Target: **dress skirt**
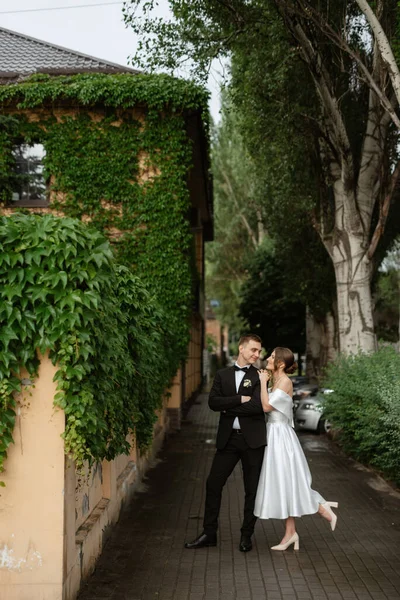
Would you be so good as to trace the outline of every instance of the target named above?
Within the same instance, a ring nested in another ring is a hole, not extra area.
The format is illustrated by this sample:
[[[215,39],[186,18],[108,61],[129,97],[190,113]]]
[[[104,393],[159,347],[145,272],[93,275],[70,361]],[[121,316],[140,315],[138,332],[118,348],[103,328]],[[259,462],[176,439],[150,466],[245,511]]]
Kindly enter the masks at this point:
[[[306,458],[296,434],[291,424],[292,420],[291,413],[292,399],[280,389],[270,394],[270,403],[277,408],[270,412],[267,428],[267,444],[256,496],[254,514],[258,517],[264,519],[283,519],[317,513],[320,503],[326,502],[322,496],[311,488],[312,479]]]

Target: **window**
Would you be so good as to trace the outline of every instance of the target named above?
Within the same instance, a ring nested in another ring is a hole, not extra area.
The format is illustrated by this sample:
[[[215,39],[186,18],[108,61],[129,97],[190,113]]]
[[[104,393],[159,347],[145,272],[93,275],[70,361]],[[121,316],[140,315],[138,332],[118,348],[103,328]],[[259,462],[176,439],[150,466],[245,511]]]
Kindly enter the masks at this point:
[[[22,144],[14,146],[13,150],[13,154],[15,161],[15,175],[11,205],[25,207],[42,207],[49,205],[46,182],[44,176],[44,172],[43,159],[45,155],[45,150],[43,144]]]

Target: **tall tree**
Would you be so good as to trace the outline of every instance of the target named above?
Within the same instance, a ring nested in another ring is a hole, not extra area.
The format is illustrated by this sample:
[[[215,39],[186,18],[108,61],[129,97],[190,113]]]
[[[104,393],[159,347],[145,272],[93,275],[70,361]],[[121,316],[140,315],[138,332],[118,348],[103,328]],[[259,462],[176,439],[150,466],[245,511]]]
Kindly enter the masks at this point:
[[[275,259],[283,266],[287,284],[277,286],[275,291],[285,290],[287,302],[299,302],[306,306],[306,369],[310,378],[318,379],[328,362],[334,358],[338,348],[334,274],[331,261],[313,226],[313,214],[320,195],[320,169],[315,157],[314,129],[304,117],[317,112],[315,98],[312,93],[312,83],[307,71],[290,46],[282,28],[273,24],[269,28],[255,30],[242,39],[242,46],[238,42],[232,55],[230,90],[241,117],[240,122],[243,135],[256,166],[260,194],[263,198],[268,230],[276,245]],[[268,34],[271,44],[265,41]],[[270,284],[268,276],[263,279]]]
[[[332,259],[336,273],[340,343],[341,351],[354,352],[359,349],[374,350],[376,345],[371,288],[373,269],[372,260],[381,237],[400,169],[396,136],[390,129],[394,114],[393,102],[386,94],[390,79],[376,38],[369,44],[365,41],[366,27],[356,28],[356,12],[353,3],[338,3],[331,12],[328,2],[323,9],[317,9],[311,2],[276,0],[278,7],[287,27],[299,49],[300,54],[310,73],[320,102],[321,113],[318,118],[318,134],[319,158],[324,171],[323,194],[325,199],[331,189],[334,201],[335,215],[332,226],[328,227],[322,211],[315,225]],[[380,3],[381,20],[386,23],[388,36],[393,35],[393,21],[389,19],[393,3],[388,2],[385,7]],[[361,71],[369,83],[364,84],[361,78],[354,78],[366,61],[372,66]],[[330,39],[337,42],[336,47],[323,46],[328,32]],[[356,110],[361,116],[354,131],[353,126]],[[360,55],[365,58],[356,60]]]
[[[335,271],[340,347],[343,352],[355,352],[360,348],[369,352],[376,347],[372,310],[371,282],[375,257],[385,239],[384,235],[388,214],[395,206],[397,178],[400,172],[398,150],[398,129],[393,126],[398,118],[395,90],[377,39],[368,39],[366,22],[361,20],[362,13],[356,1],[252,0],[168,0],[174,19],[168,22],[152,19],[150,13],[155,3],[132,0],[132,7],[143,5],[144,13],[143,22],[126,11],[126,19],[140,33],[150,34],[153,50],[146,40],[150,64],[174,68],[190,55],[198,72],[206,73],[211,58],[222,54],[249,51],[255,38],[270,51],[271,59],[258,66],[268,78],[276,55],[276,68],[272,73],[279,85],[279,74],[286,74],[283,64],[290,62],[303,72],[299,65],[301,59],[312,83],[309,93],[313,100],[305,112],[298,112],[297,116],[308,123],[314,146],[311,152],[318,163],[319,185],[319,199],[314,210],[314,225],[331,259]],[[397,0],[378,1],[376,14],[389,45],[395,37],[399,14]],[[295,96],[290,116],[299,108]],[[285,45],[290,49],[284,58],[280,52]]]
[[[294,293],[288,276],[286,258],[278,244],[269,238],[260,247],[248,261],[248,277],[242,286],[240,312],[249,324],[250,329],[261,336],[265,348],[269,353],[277,346],[287,346],[300,355],[304,354],[305,344],[305,304],[299,294]]]
[[[241,287],[247,276],[246,263],[262,242],[265,236],[263,208],[257,196],[257,176],[255,166],[247,150],[238,127],[237,116],[225,95],[221,122],[215,129],[212,146],[212,168],[214,188],[214,241],[206,246],[206,280],[207,296],[219,299],[220,305],[216,311],[221,320],[233,330],[240,332],[244,326],[243,320],[239,315],[240,295]]]
[[[207,288],[212,297],[220,300],[219,316],[234,329],[242,328],[242,322],[237,318],[238,308],[250,329],[259,333],[268,349],[285,343],[303,355],[305,348],[305,305],[309,305],[308,322],[312,319],[313,327],[307,365],[310,376],[317,377],[331,355],[334,340],[329,340],[325,334],[327,313],[332,310],[333,276],[328,257],[313,229],[308,213],[309,201],[305,196],[304,177],[282,177],[281,162],[292,164],[295,173],[302,173],[304,165],[302,139],[283,135],[278,119],[275,126],[281,130],[281,136],[274,144],[274,151],[258,153],[251,159],[240,131],[250,134],[247,119],[251,122],[257,109],[257,103],[254,97],[252,107],[242,111],[239,99],[241,78],[238,63],[235,68],[237,83],[235,87],[236,105],[234,109],[228,99],[224,97],[222,120],[214,140],[212,157],[215,193],[215,242],[207,246],[208,267]],[[270,130],[272,114],[266,120]],[[253,83],[260,90],[260,82],[255,79]]]

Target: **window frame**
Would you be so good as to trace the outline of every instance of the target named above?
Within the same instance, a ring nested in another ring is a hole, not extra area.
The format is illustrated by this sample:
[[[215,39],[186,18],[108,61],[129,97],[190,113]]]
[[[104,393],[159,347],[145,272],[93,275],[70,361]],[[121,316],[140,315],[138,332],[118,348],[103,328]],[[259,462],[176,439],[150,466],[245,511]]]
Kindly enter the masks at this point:
[[[19,174],[17,167],[19,160],[18,156],[15,154],[15,150],[22,147],[33,148],[36,146],[41,146],[42,152],[40,158],[40,165],[42,169],[42,179],[44,186],[43,197],[37,198],[31,198],[31,197],[15,200],[11,197],[8,202],[8,207],[23,208],[45,208],[50,205],[49,182],[49,178],[43,175],[44,165],[43,160],[46,155],[46,150],[44,145],[41,140],[35,140],[28,142],[22,138],[14,142],[12,151],[12,155],[14,160],[13,173],[14,175],[12,187],[12,195],[23,192],[25,184],[29,191],[29,180],[27,184],[20,183],[22,189],[17,191],[18,177],[24,174],[22,168]],[[29,179],[29,175],[38,175],[37,171],[30,171],[29,166],[26,174]],[[29,165],[29,157],[23,157]]]

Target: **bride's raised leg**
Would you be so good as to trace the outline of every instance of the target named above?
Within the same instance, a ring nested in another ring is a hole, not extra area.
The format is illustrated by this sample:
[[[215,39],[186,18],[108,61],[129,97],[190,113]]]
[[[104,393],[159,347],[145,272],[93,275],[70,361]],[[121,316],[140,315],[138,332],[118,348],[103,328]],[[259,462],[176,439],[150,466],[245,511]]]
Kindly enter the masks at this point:
[[[331,510],[331,506],[332,507],[338,508],[338,503],[336,502],[327,501],[327,502],[320,504],[318,511],[321,516],[329,522],[331,526],[331,530],[334,531],[336,526],[337,520],[337,515]]]

